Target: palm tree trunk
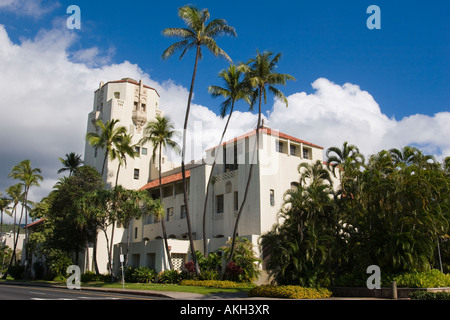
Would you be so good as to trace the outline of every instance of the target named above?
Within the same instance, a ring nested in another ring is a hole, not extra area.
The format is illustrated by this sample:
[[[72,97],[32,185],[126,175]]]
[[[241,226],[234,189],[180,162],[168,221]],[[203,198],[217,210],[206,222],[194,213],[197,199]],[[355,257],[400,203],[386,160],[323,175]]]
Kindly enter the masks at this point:
[[[182,170],[183,188],[184,200],[186,212],[186,216],[190,246],[191,254],[193,262],[194,262],[196,275],[200,275],[200,270],[198,265],[193,239],[189,207],[187,191],[185,161],[186,137],[187,127],[193,91],[199,56],[200,56],[200,47],[198,44],[197,48],[194,69],[192,78],[191,83],[189,95],[185,118],[183,134],[182,159],[182,164],[181,162]]]
[[[254,164],[252,160],[250,168],[246,186],[242,203],[239,209],[238,215],[237,215],[233,232],[232,242],[230,250],[230,254],[228,258],[228,262],[232,261],[234,253],[236,239],[237,231],[241,215],[247,198],[253,170]],[[256,149],[257,163],[259,166],[259,132],[261,120],[261,111],[262,95],[262,91],[260,88],[259,93],[259,109],[257,126],[256,131]]]
[[[161,220],[161,225],[162,229],[165,248],[166,253],[167,253],[169,265],[170,270],[173,270],[173,266],[171,258],[171,255],[169,250],[168,241],[164,217],[162,217]],[[160,202],[162,205],[163,193],[162,195],[163,190],[162,185],[162,169],[161,165],[162,153],[162,145],[160,142],[159,147],[159,180],[160,198]]]
[[[20,228],[20,224],[22,220],[23,214],[23,207],[22,210],[21,215],[19,221],[18,234],[14,242],[13,253],[10,260],[7,270],[4,275],[2,279],[6,279],[7,276],[13,263],[13,261],[16,262],[16,253],[17,245],[19,237]]]
[[[204,257],[208,256],[207,248],[206,229],[206,211],[209,193],[210,186],[214,169],[216,164],[217,157],[219,153],[220,152],[216,152],[214,160],[211,169],[207,185],[203,212],[203,245]],[[233,99],[230,112],[219,143],[218,145],[219,147],[220,148],[229,124],[231,116],[233,112],[234,106],[234,101]]]

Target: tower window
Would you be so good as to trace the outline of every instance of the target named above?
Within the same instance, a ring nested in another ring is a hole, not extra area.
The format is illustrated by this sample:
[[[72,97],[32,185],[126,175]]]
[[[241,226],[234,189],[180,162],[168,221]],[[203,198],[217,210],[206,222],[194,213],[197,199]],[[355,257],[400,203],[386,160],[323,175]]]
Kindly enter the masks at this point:
[[[216,196],[216,213],[223,213],[224,211],[224,195],[220,195]]]
[[[275,200],[274,191],[272,188],[270,191],[270,205],[273,206],[275,205]]]
[[[139,179],[139,169],[134,169],[134,179],[137,180]]]
[[[120,92],[114,92],[114,95],[115,99],[120,99]]]

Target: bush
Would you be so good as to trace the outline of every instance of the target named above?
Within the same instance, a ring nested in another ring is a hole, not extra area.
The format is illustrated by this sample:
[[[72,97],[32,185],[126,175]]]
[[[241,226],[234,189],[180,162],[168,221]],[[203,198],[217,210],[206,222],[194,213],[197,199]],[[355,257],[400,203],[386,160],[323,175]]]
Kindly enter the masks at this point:
[[[182,285],[189,286],[202,286],[206,287],[225,288],[237,288],[248,287],[249,285],[248,283],[244,284],[231,281],[223,280],[225,281],[215,280],[182,280],[180,284]]]
[[[111,276],[108,274],[105,275],[101,274],[98,275],[94,272],[92,271],[88,271],[81,275],[81,282],[106,282],[111,281]]]
[[[176,270],[166,270],[164,271],[159,273],[158,278],[158,282],[166,284],[179,284],[182,279],[182,275]]]
[[[450,292],[436,292],[418,291],[414,291],[416,292],[412,292],[409,296],[411,299],[418,300],[450,300]]]
[[[15,264],[17,265],[12,265],[9,270],[9,274],[12,278],[16,280],[20,280],[24,278],[24,274],[25,268],[24,266],[20,264]]]
[[[156,271],[148,267],[142,266],[135,268],[132,274],[132,279],[133,277],[134,282],[141,283],[147,283],[154,282],[156,275]]]
[[[302,299],[321,299],[330,297],[332,293],[328,289],[322,288],[307,288],[299,286],[288,285],[280,286],[266,285],[262,285],[252,289],[249,293],[249,297],[272,297],[279,298]]]
[[[407,273],[395,276],[388,277],[389,283],[392,281],[396,281],[398,287],[423,288],[448,287],[450,286],[450,274],[444,274],[438,270],[434,269],[429,271],[423,272],[415,272]]]

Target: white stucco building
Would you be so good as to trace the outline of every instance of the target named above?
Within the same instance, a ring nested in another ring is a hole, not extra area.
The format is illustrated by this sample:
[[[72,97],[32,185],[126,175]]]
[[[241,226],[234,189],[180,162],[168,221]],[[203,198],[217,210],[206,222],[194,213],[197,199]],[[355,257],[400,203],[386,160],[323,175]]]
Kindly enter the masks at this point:
[[[296,186],[299,181],[298,165],[303,162],[313,163],[318,160],[323,161],[323,148],[264,126],[260,131],[259,164],[256,164],[255,146],[256,142],[256,130],[249,130],[248,133],[207,150],[204,158],[186,165],[192,229],[196,250],[203,251],[203,237],[208,238],[208,251],[212,252],[223,246],[232,235],[236,216],[242,202],[250,168],[254,164],[250,187],[241,217],[238,232],[239,237],[246,237],[254,243],[256,252],[259,237],[270,229],[276,221],[286,191]],[[95,130],[93,123],[98,119],[106,120],[117,119],[133,133],[136,143],[142,136],[142,127],[163,111],[158,109],[159,95],[155,90],[129,78],[103,83],[94,95],[94,110],[89,114],[88,132]],[[181,167],[171,162],[165,157],[162,167],[163,203],[171,258],[175,268],[180,268],[189,258],[189,245],[182,187]],[[119,252],[124,252],[128,237],[130,237],[129,256],[129,265],[144,265],[160,271],[168,267],[167,258],[163,245],[161,223],[152,216],[144,215],[141,219],[132,221],[128,231],[116,227],[115,240],[115,271],[119,268]],[[120,170],[119,183],[128,188],[148,190],[154,197],[159,197],[158,169],[151,160],[152,145],[144,145],[140,147],[141,154],[139,158],[127,160],[127,167]],[[86,143],[85,164],[95,166],[100,172],[103,159],[102,150],[95,150]],[[213,185],[210,187],[206,219],[206,235],[203,235],[203,209],[207,184],[213,161],[217,153],[217,161],[213,174]],[[114,161],[108,160],[104,176],[107,185],[112,186],[115,181],[117,165]],[[99,243],[98,264],[101,272],[106,272],[106,244],[100,236]]]

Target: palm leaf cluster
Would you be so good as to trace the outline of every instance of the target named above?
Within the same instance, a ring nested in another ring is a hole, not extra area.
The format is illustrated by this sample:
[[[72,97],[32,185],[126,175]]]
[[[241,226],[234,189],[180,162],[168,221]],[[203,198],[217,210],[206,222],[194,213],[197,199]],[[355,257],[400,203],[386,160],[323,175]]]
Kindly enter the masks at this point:
[[[424,271],[433,268],[448,272],[450,265],[449,227],[450,215],[450,179],[448,167],[440,164],[431,156],[425,155],[416,148],[408,146],[402,149],[383,150],[365,160],[358,148],[345,142],[341,148],[332,147],[327,150],[327,169],[320,162],[299,165],[300,180],[297,188],[286,192],[285,200],[279,215],[280,220],[271,231],[262,236],[262,245],[266,253],[270,253],[267,263],[277,281],[283,283],[310,285],[365,285],[366,269],[369,265],[378,265],[384,274],[392,274],[415,271]],[[330,172],[334,174],[339,183],[334,189],[331,184]]]

